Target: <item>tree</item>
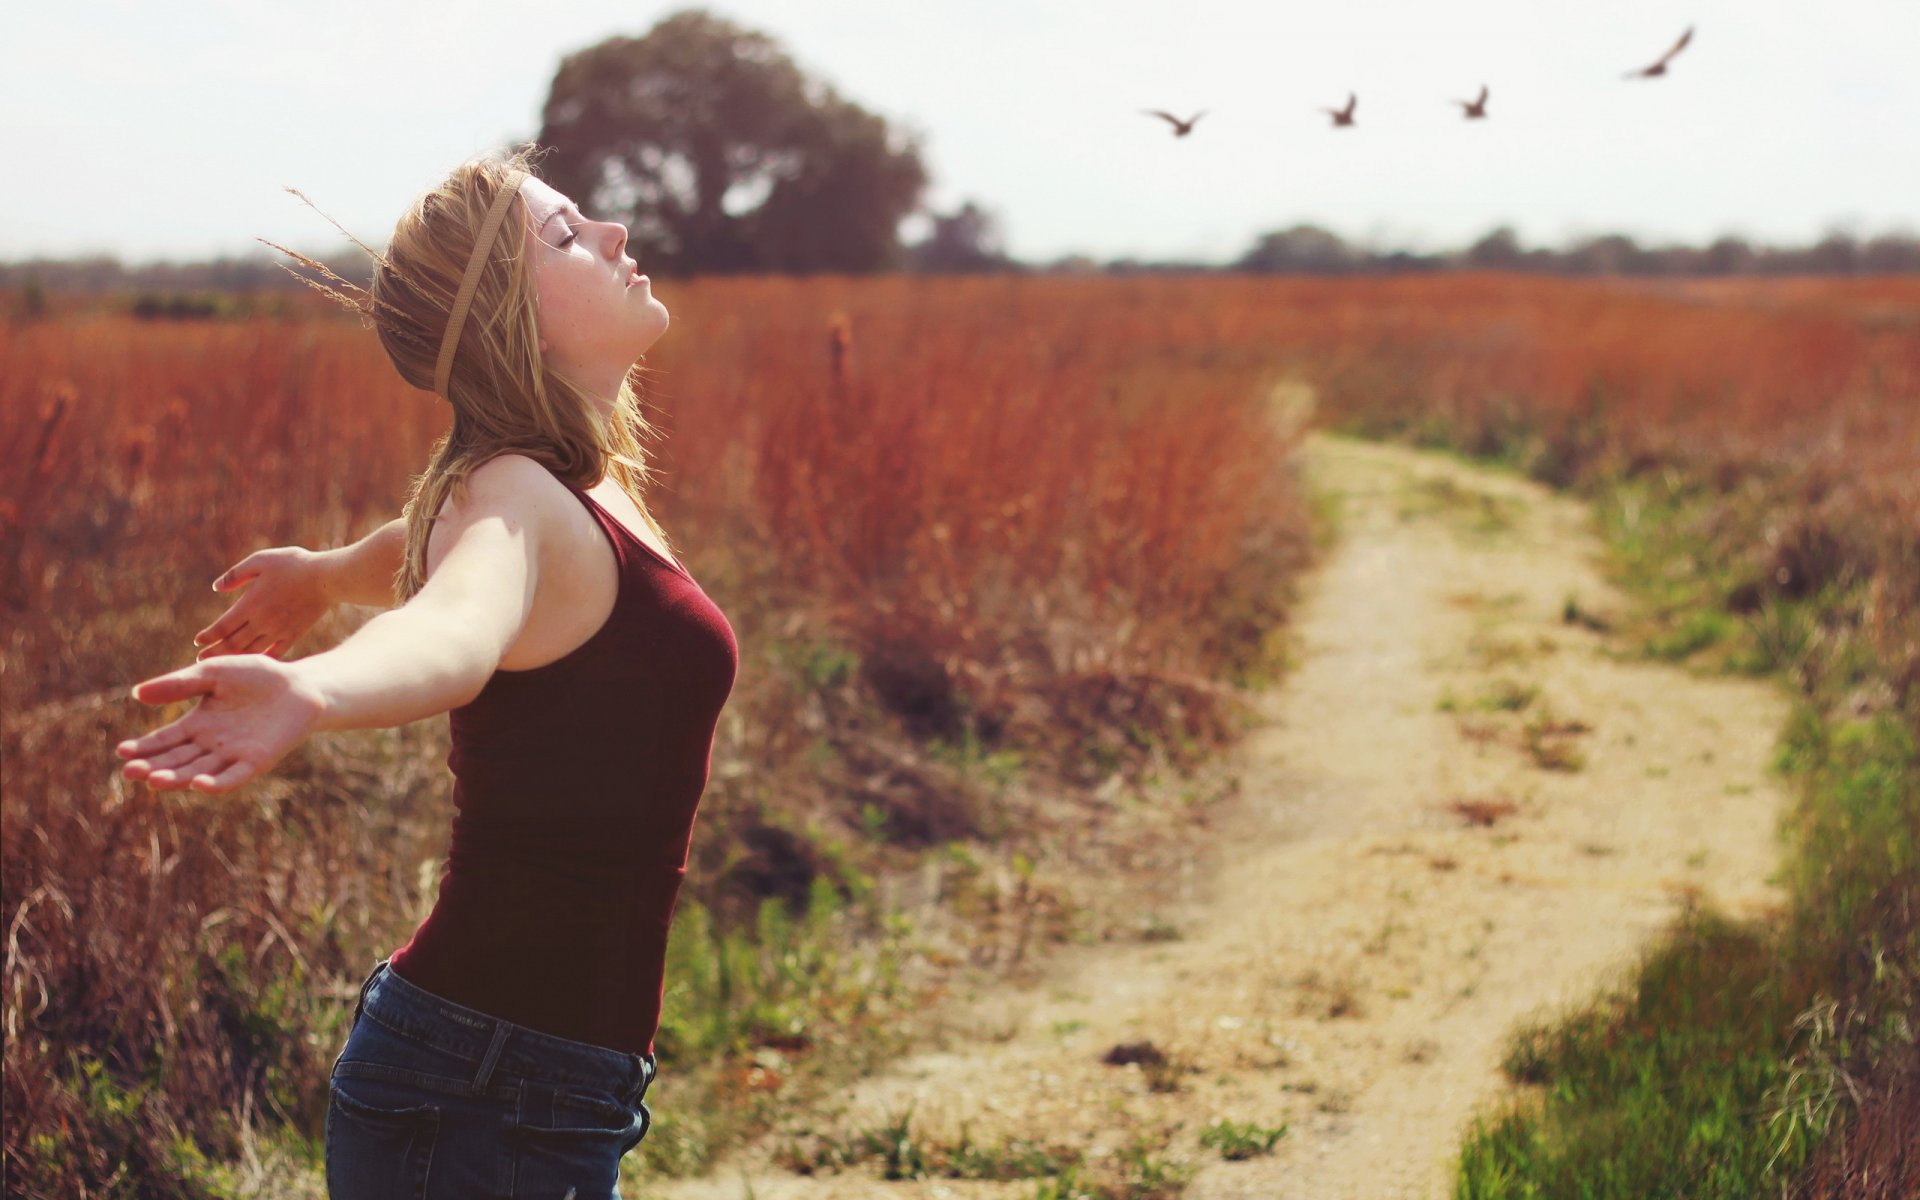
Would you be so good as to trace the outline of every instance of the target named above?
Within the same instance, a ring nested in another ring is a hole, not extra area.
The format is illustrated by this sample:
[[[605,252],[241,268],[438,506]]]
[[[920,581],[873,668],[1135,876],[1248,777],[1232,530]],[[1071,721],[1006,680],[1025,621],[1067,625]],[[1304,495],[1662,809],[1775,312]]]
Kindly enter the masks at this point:
[[[1516,270],[1525,263],[1525,253],[1513,228],[1507,225],[1501,225],[1478,240],[1466,251],[1466,262],[1472,269],[1491,270]]]
[[[1860,249],[1857,241],[1850,233],[1843,230],[1832,230],[1807,252],[1807,269],[1819,274],[1852,274],[1859,270]]]
[[[1348,273],[1363,265],[1359,256],[1337,235],[1318,226],[1302,224],[1284,231],[1267,233],[1234,264],[1239,270],[1259,272],[1325,274]]]
[[[1619,234],[1608,234],[1586,239],[1573,247],[1563,257],[1562,270],[1573,275],[1604,275],[1640,273],[1647,266],[1645,253],[1630,236]]]
[[[1704,252],[1703,269],[1705,273],[1716,275],[1741,274],[1752,270],[1756,262],[1756,254],[1749,242],[1742,238],[1731,235],[1724,235],[1712,242]]]
[[[907,262],[916,270],[935,272],[991,271],[1006,268],[1010,263],[1004,252],[998,221],[992,214],[972,201],[966,201],[960,209],[949,215],[932,214],[933,227],[927,238],[909,249]]]
[[[1862,272],[1875,273],[1920,272],[1920,239],[1889,233],[1868,242],[1861,248],[1859,265]]]
[[[537,141],[551,150],[541,168],[548,181],[587,209],[627,224],[637,258],[668,271],[868,271],[895,265],[900,254],[898,224],[917,205],[928,180],[916,140],[895,134],[884,120],[843,99],[829,85],[805,76],[773,38],[691,8],[668,16],[640,38],[613,37],[563,60],[551,87]]]

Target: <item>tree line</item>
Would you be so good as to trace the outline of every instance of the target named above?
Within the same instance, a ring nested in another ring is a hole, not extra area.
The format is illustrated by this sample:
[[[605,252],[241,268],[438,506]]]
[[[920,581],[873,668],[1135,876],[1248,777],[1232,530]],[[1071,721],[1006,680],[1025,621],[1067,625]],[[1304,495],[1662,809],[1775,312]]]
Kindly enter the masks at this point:
[[[1808,274],[1834,275],[1920,272],[1920,237],[1892,232],[1865,240],[1848,231],[1832,230],[1810,245],[1781,247],[1757,244],[1738,236],[1721,236],[1703,247],[1689,244],[1643,245],[1625,234],[1611,233],[1577,239],[1561,249],[1523,247],[1512,226],[1499,226],[1463,250],[1424,255],[1398,250],[1370,250],[1350,244],[1331,231],[1308,223],[1261,236],[1232,266],[1234,270],[1290,274],[1354,274],[1467,269],[1515,271],[1570,275],[1700,276]]]
[[[1594,275],[1848,274],[1920,271],[1920,238],[1900,232],[1864,240],[1838,230],[1805,247],[1771,247],[1727,235],[1706,246],[1645,246],[1618,232],[1587,238],[1558,250],[1523,247],[1511,226],[1497,228],[1463,250],[1427,254],[1359,246],[1318,225],[1301,224],[1262,234],[1230,264],[1066,257],[1043,263],[1018,261],[1006,252],[1000,217],[974,200],[950,212],[934,212],[923,200],[929,177],[918,140],[804,72],[775,39],[698,8],[671,13],[639,37],[614,36],[564,58],[554,74],[538,130],[506,147],[543,146],[540,174],[592,215],[628,225],[630,251],[654,274],[669,277],[701,274],[1040,271],[1088,272],[1217,271],[1328,275],[1471,269]],[[20,290],[15,309],[44,309],[46,292],[138,292],[136,312],[165,317],[237,315],[248,306],[215,305],[181,294],[247,295],[300,286],[276,261],[264,256],[128,267],[111,257],[0,263],[0,287]],[[371,264],[335,263],[340,275],[364,283]],[[900,232],[910,218],[925,233],[910,242]]]
[[[1260,236],[1250,248],[1228,264],[1126,257],[1104,260],[1077,254],[1040,262],[1020,262],[1001,250],[995,221],[978,205],[970,202],[954,214],[934,215],[930,234],[902,247],[898,261],[885,269],[927,273],[984,272],[1127,274],[1155,272],[1302,275],[1355,275],[1462,270],[1493,270],[1581,276],[1738,276],[1920,273],[1920,237],[1891,234],[1865,239],[1837,230],[1806,246],[1771,246],[1728,235],[1705,245],[1642,245],[1627,235],[1607,234],[1580,239],[1558,249],[1524,247],[1510,227],[1501,226],[1464,249],[1430,253],[1361,247],[1318,225],[1302,224]],[[226,258],[197,262],[128,265],[109,255],[77,259],[36,259],[0,264],[0,288],[14,294],[14,309],[30,303],[33,292],[134,294],[140,316],[244,315],[249,309],[185,298],[299,291],[301,285],[270,258]],[[368,272],[349,263],[340,273],[365,285]]]

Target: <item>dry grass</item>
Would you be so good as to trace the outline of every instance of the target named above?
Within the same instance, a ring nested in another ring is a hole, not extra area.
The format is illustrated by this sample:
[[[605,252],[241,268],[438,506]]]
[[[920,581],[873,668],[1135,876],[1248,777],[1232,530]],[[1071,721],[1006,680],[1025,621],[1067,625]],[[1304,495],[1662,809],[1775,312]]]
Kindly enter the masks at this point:
[[[1676,284],[1452,275],[1360,280],[1217,278],[709,280],[668,292],[676,329],[649,360],[650,414],[666,432],[658,509],[695,574],[727,610],[749,651],[719,742],[694,877],[717,904],[734,885],[725,834],[800,818],[862,845],[860,793],[889,829],[945,832],[950,815],[1015,836],[1032,813],[983,783],[983,757],[1008,748],[1074,786],[1161,759],[1194,763],[1234,732],[1234,687],[1272,676],[1267,640],[1308,542],[1275,384],[1306,380],[1326,420],[1509,459],[1556,484],[1603,476],[1696,482],[1733,496],[1701,538],[1736,547],[1735,612],[1838,587],[1861,597],[1843,637],[1878,664],[1860,703],[1903,711],[1920,731],[1920,281],[1908,279]],[[393,515],[445,412],[395,379],[366,332],[327,318],[170,325],[82,313],[0,328],[0,454],[17,467],[0,480],[0,601],[7,609],[3,719],[7,1157],[48,1195],[78,1196],[124,1169],[162,1195],[181,1139],[231,1156],[236,1114],[249,1111],[317,1136],[325,1073],[353,983],[417,921],[444,836],[443,745],[431,726],[311,742],[245,796],[210,802],[119,784],[109,747],[156,718],[124,698],[128,683],[189,660],[188,636],[225,604],[203,589],[219,569],[261,544],[337,544]],[[1520,664],[1551,646],[1484,643],[1486,665]],[[860,860],[883,871],[911,860],[911,847],[878,846]],[[917,748],[936,743],[977,747],[958,767]],[[827,871],[804,852],[767,870]]]
[[[1304,514],[1288,464],[1299,431],[1273,419],[1268,363],[1216,361],[1188,326],[1116,307],[1106,292],[1069,298],[891,281],[760,281],[693,285],[675,299],[676,333],[650,364],[650,415],[666,432],[658,506],[686,562],[728,612],[747,654],[720,732],[688,894],[725,919],[744,920],[767,894],[804,902],[813,879],[857,890],[870,873],[912,869],[924,847],[969,837],[1037,854],[1039,798],[1097,779],[1194,764],[1234,731],[1243,706],[1234,681],[1268,672],[1266,635],[1283,616],[1287,578],[1305,556]],[[446,834],[443,723],[314,739],[236,798],[163,793],[119,780],[110,746],[165,717],[125,698],[130,682],[191,661],[190,634],[227,604],[207,582],[246,551],[269,543],[337,544],[391,517],[447,414],[394,377],[370,334],[336,318],[172,326],[87,314],[0,328],[0,450],[25,467],[0,483],[0,601],[7,605],[4,826],[7,1154],[33,1189],[75,1197],[123,1171],[152,1188],[187,1187],[192,1147],[229,1160],[243,1149],[234,1116],[249,1110],[317,1139],[351,989],[425,914]],[[982,917],[990,956],[1014,963],[1057,927],[1059,904],[1033,888]],[[315,646],[352,628],[344,616],[316,631]],[[724,1138],[717,1131],[686,1153],[692,1166]],[[708,1096],[729,1104],[725,1061]]]
[[[1492,827],[1501,820],[1518,812],[1518,804],[1506,798],[1497,796],[1485,798],[1461,798],[1450,801],[1445,808],[1469,826]]]

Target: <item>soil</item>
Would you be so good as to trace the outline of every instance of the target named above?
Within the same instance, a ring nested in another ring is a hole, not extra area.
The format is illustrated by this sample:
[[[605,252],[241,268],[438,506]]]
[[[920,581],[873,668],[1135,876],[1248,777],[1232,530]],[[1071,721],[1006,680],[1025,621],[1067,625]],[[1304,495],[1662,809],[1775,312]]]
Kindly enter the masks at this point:
[[[1142,882],[1137,894],[1166,900],[1124,915],[1139,934],[1121,942],[1059,948],[1028,982],[1002,981],[944,1003],[917,1050],[731,1158],[705,1179],[628,1185],[627,1194],[687,1200],[1034,1196],[1038,1181],[881,1180],[877,1163],[803,1177],[780,1164],[795,1138],[826,1144],[894,1123],[911,1106],[912,1139],[926,1147],[1027,1138],[1085,1153],[1093,1171],[1117,1178],[1130,1145],[1192,1168],[1189,1200],[1438,1197],[1450,1191],[1451,1159],[1475,1116],[1520,1091],[1499,1070],[1509,1034],[1615,984],[1683,906],[1705,901],[1738,918],[1778,908],[1776,825],[1786,792],[1766,768],[1788,701],[1773,685],[1639,658],[1610,627],[1629,607],[1603,575],[1587,508],[1528,481],[1408,449],[1313,435],[1305,459],[1313,486],[1339,498],[1340,536],[1302,588],[1285,680],[1261,699],[1262,723],[1232,751],[1238,790],[1209,811],[1206,839],[1184,864]],[[1267,1153],[1232,1162],[1198,1141],[1202,1128],[1220,1118],[1286,1131]]]

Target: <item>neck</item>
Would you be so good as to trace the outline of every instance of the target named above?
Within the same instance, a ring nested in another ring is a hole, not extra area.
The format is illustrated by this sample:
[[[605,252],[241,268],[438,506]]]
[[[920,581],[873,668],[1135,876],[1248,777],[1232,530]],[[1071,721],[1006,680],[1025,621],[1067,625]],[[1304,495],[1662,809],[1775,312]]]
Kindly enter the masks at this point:
[[[627,377],[625,369],[620,371],[584,372],[570,376],[582,388],[592,400],[596,420],[603,434],[607,431],[618,404],[621,389]]]

